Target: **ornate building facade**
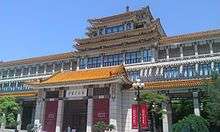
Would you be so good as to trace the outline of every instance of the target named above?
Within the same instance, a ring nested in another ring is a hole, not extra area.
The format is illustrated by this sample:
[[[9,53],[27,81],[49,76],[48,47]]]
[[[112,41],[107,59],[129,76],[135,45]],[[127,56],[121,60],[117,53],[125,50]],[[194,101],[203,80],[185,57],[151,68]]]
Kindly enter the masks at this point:
[[[0,63],[0,78],[1,96],[8,95],[12,95],[17,97],[23,105],[23,111],[17,120],[25,119],[18,128],[23,130],[27,124],[32,123],[38,124],[44,130],[48,132],[59,132],[71,129],[82,132],[91,132],[95,123],[101,121],[115,126],[114,132],[136,132],[133,104],[135,104],[136,90],[132,87],[132,83],[139,79],[145,84],[142,93],[150,91],[164,93],[169,97],[169,101],[162,104],[163,109],[167,111],[157,129],[159,131],[170,132],[171,126],[174,117],[172,111],[172,104],[177,100],[186,98],[192,100],[193,107],[192,112],[200,116],[200,104],[199,100],[200,94],[199,88],[203,83],[203,79],[209,79],[212,71],[220,72],[220,30],[215,30],[185,34],[176,36],[167,36],[159,20],[153,17],[148,7],[139,10],[131,11],[128,10],[124,13],[112,16],[96,19],[88,19],[89,25],[86,33],[88,37],[80,39],[75,39],[74,43],[75,51],[68,53],[43,57]],[[143,131],[152,131],[152,126],[150,113],[146,118],[147,125],[143,128]],[[22,85],[24,81],[26,85]]]

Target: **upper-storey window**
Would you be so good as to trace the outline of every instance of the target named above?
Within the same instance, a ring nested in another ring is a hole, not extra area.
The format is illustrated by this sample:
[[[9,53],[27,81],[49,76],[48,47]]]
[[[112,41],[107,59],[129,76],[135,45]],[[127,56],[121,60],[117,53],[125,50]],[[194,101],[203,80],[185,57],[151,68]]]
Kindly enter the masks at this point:
[[[129,71],[127,72],[128,76],[130,79],[130,80],[135,81],[138,79],[140,79],[140,70],[136,70],[138,71]]]
[[[152,51],[148,49],[145,49],[143,53],[143,61],[146,62],[153,60],[152,59]]]
[[[142,59],[141,52],[142,51],[137,51],[135,52],[127,52],[125,55],[125,62],[126,64],[137,63],[141,62],[141,57]]]
[[[16,77],[21,76],[22,70],[23,69],[16,69],[15,72],[15,76],[18,76]]]
[[[124,31],[124,25],[119,25],[117,26],[109,27],[105,28],[105,34],[116,33],[116,32],[120,32]]]
[[[197,45],[198,54],[200,55],[201,54],[209,54],[210,53],[210,49],[209,44],[205,43],[201,43]]]
[[[132,23],[130,22],[126,24],[126,30],[131,30],[132,28]]]
[[[25,67],[24,69],[23,67],[23,74],[24,76],[28,75],[29,71],[29,68]]]
[[[9,77],[13,77],[14,75],[15,70],[14,69],[10,69],[9,72]]]
[[[169,79],[170,78],[175,78],[179,76],[179,68],[177,67],[168,67],[164,69],[164,77]]]
[[[195,65],[187,65],[183,66],[183,72],[182,72],[184,77],[191,77],[195,76],[196,72],[195,67]]]
[[[214,41],[213,45],[212,43],[213,51],[215,53],[220,52],[220,42],[216,42]]]
[[[35,67],[30,67],[30,74],[36,74],[37,68]]]
[[[216,63],[215,64],[215,69],[219,74],[220,72],[220,63],[218,62]]]
[[[69,61],[64,61],[63,64],[63,70],[70,70],[71,64],[71,62]]]
[[[38,74],[44,74],[44,72],[45,66],[43,65],[39,65],[38,70]]]
[[[79,69],[85,69],[86,65],[86,59],[84,58],[80,58],[79,61]]]
[[[57,71],[61,71],[62,65],[62,63],[61,62],[57,62],[53,65],[55,65],[55,69],[56,73]]]
[[[2,78],[7,78],[8,71],[6,70],[5,69],[2,73]]]
[[[123,63],[123,55],[121,52],[121,54],[107,55],[103,57],[103,66],[108,66],[119,65]]]
[[[100,56],[98,57],[94,57],[88,58],[87,67],[90,68],[100,67],[101,65],[101,57]]]
[[[53,71],[53,64],[47,64],[46,67],[46,73],[52,73]]]
[[[201,76],[204,75],[211,75],[212,69],[211,70],[211,65],[209,62],[208,64],[206,63],[204,64],[199,64],[198,71],[200,76],[201,74]]]
[[[195,55],[195,50],[194,45],[186,45],[188,46],[183,46],[183,56],[191,56]]]

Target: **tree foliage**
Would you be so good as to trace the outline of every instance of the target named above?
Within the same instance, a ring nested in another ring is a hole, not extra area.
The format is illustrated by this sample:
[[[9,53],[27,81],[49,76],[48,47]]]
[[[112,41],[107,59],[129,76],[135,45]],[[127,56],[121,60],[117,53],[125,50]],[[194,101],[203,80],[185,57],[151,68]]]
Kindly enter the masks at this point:
[[[173,132],[209,132],[208,127],[208,123],[203,117],[194,115],[195,114],[191,114],[191,115],[185,117],[177,123],[173,125]]]
[[[158,114],[160,114],[162,112],[161,105],[162,102],[166,102],[168,98],[166,98],[168,97],[162,94],[151,92],[147,92],[149,93],[144,93],[141,98],[143,99],[141,100],[145,102],[150,105],[151,105],[151,111],[156,112]]]
[[[16,120],[16,116],[19,111],[20,111],[20,107],[18,103],[16,103],[16,101],[14,97],[8,97],[4,96],[6,97],[1,97],[0,100],[0,123],[4,123],[5,124],[9,127],[11,127],[16,126],[18,122]]]
[[[212,77],[212,81],[210,82],[206,82],[205,92],[205,96],[202,100],[203,108],[203,115],[205,115],[205,116],[212,126],[216,126],[219,127],[220,125],[220,80],[219,76],[215,73],[213,73]]]

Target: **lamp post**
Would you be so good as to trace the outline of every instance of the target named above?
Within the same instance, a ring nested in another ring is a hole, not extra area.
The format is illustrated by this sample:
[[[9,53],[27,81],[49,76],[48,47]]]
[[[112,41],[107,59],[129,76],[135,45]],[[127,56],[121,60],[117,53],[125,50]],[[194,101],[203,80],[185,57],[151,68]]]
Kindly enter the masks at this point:
[[[141,117],[140,104],[141,99],[140,96],[140,89],[141,91],[144,87],[144,83],[141,83],[140,79],[137,79],[135,83],[132,84],[133,87],[136,91],[137,89],[136,99],[138,106],[138,132],[141,132],[141,125],[140,121]]]

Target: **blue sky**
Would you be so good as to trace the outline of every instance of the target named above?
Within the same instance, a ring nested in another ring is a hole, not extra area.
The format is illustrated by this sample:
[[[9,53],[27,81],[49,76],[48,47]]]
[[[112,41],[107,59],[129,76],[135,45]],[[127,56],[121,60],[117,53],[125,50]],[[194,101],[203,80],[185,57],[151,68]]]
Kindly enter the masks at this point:
[[[80,38],[84,37],[85,29],[87,25],[87,19],[117,14],[125,11],[125,7],[129,5],[131,10],[137,9],[149,5],[153,15],[156,18],[160,18],[163,26],[168,36],[174,35],[220,28],[220,0],[0,0],[0,60],[6,61],[52,54],[65,52],[73,50],[72,45],[74,38]]]

